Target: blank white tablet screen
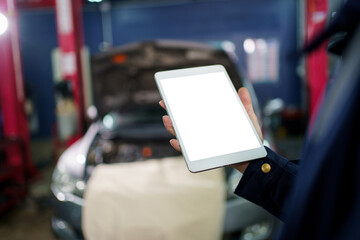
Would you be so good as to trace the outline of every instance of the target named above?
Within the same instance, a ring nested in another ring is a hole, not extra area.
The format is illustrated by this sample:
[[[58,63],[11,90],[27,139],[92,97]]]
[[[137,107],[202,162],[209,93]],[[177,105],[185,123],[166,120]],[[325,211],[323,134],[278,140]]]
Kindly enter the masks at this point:
[[[232,86],[223,72],[212,73],[165,79],[160,80],[163,90],[175,124],[187,154],[190,161],[194,161],[198,160],[256,148],[261,146],[252,128],[247,119],[244,111],[239,102]]]

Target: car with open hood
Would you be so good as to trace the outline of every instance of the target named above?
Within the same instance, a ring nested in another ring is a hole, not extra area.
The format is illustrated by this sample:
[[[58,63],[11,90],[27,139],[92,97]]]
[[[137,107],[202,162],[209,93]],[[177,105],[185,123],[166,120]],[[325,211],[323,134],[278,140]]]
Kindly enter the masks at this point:
[[[52,227],[56,235],[65,239],[83,239],[81,224],[81,212],[84,205],[84,192],[94,169],[100,164],[109,164],[135,162],[181,155],[170,146],[169,141],[172,137],[165,129],[162,122],[162,116],[167,113],[159,106],[160,95],[154,80],[154,73],[159,71],[191,67],[220,64],[225,67],[234,85],[237,89],[243,86],[248,88],[253,100],[255,111],[261,121],[261,112],[252,85],[239,75],[234,52],[227,51],[220,47],[201,43],[163,40],[164,41],[149,41],[129,44],[94,55],[91,60],[93,99],[97,112],[97,116],[88,128],[84,136],[69,147],[60,157],[54,170],[51,187],[53,197],[54,215],[52,219]],[[248,201],[232,194],[242,174],[226,166],[226,187],[228,191],[227,198],[225,203],[224,234],[229,239],[268,239],[275,232],[277,220],[263,209]],[[270,146],[272,142],[270,132],[264,129],[264,144]]]

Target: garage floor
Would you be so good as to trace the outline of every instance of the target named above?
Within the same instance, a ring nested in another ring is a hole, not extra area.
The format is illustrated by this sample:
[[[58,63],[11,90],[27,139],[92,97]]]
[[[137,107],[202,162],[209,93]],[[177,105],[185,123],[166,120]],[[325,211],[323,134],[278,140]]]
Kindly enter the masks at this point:
[[[56,239],[51,231],[50,220],[52,213],[49,203],[50,189],[49,190],[51,176],[54,164],[53,161],[53,153],[52,142],[47,140],[38,140],[32,142],[31,148],[33,161],[40,171],[40,175],[38,179],[31,181],[28,197],[21,202],[18,206],[5,214],[0,216],[0,235],[2,240],[25,240],[29,239],[44,240]]]
[[[0,235],[2,240],[24,240],[28,239],[45,240],[50,240],[55,238],[51,230],[50,221],[52,214],[52,210],[49,203],[51,175],[54,167],[52,142],[47,140],[39,141],[32,141],[32,152],[33,160],[40,171],[41,175],[39,179],[33,181],[30,186],[30,192],[27,198],[22,201],[17,207],[4,215],[0,216]],[[290,159],[298,158],[300,151],[302,141],[302,137],[294,137],[290,138],[277,138],[277,143],[279,150],[282,154]]]

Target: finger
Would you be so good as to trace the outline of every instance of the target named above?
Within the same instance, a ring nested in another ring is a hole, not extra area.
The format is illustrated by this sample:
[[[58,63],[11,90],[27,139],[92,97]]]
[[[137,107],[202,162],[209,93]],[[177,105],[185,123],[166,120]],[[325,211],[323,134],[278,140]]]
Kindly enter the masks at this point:
[[[238,94],[251,121],[252,121],[253,125],[261,140],[262,142],[263,140],[263,138],[260,126],[256,115],[253,108],[251,97],[248,91],[245,87],[243,87],[239,89]]]
[[[254,122],[255,120],[257,123],[257,118],[254,112],[252,104],[251,97],[247,89],[243,87],[239,89],[238,94],[244,106],[244,107],[252,121]]]
[[[178,140],[176,139],[171,139],[170,141],[170,145],[176,150],[180,152],[181,152],[181,148]]]
[[[175,136],[175,133],[172,122],[169,116],[165,115],[164,115],[162,119],[163,119],[163,122],[165,127],[168,132]]]
[[[166,110],[166,107],[163,100],[162,99],[159,103],[162,108]]]
[[[245,87],[243,87],[238,90],[238,94],[245,108],[249,115],[254,113],[252,104],[251,97],[248,91]]]

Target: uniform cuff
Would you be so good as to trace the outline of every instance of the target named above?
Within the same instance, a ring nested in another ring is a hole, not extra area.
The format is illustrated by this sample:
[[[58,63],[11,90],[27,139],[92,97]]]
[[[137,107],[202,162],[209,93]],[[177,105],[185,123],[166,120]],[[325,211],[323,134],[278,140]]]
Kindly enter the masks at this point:
[[[263,158],[251,161],[251,162],[244,173],[239,184],[235,190],[235,194],[236,194],[254,203],[263,207],[275,216],[280,217],[283,201],[288,196],[285,196],[288,191],[287,186],[282,187],[279,179],[290,181],[295,177],[297,167],[286,159],[280,156],[265,146],[267,152],[267,156]]]

